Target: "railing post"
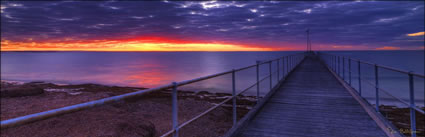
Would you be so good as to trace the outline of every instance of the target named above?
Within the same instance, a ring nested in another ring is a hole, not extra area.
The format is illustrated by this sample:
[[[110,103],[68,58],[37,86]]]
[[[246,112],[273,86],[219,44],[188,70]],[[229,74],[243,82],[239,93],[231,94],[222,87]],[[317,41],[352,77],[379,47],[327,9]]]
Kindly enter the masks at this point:
[[[260,62],[259,61],[255,62],[257,63],[256,66],[256,79],[257,83],[256,81],[257,85],[257,104],[259,101],[260,94],[260,90],[259,75],[259,66]]]
[[[280,77],[280,72],[279,74],[280,69],[279,66],[279,62],[280,58],[278,58],[277,63],[277,83],[279,83]]]
[[[290,73],[292,69],[292,56],[289,56],[289,65],[290,63],[289,68]]]
[[[285,70],[286,72],[285,67],[285,60],[284,62],[285,58],[283,56],[282,59],[282,71],[283,75],[282,73],[283,76],[282,76],[284,80],[286,76]]]
[[[329,61],[328,59],[329,63],[329,67],[333,70],[333,57],[329,55],[326,56],[329,56]]]
[[[286,69],[287,67],[286,71],[286,75],[290,74],[289,73],[289,63],[288,56],[286,56]]]
[[[340,56],[338,56],[338,75],[341,76],[340,73]]]
[[[289,59],[290,63],[290,73],[292,70],[293,64],[293,60],[292,56],[289,56],[290,61]]]
[[[178,137],[178,129],[179,131],[178,126],[178,112],[177,95],[177,83],[175,82],[171,83],[173,84],[172,93],[172,124],[174,131],[175,129],[173,136],[174,137]]]
[[[288,71],[291,72],[291,56],[288,56]]]
[[[333,71],[333,57],[331,56],[327,56],[330,58],[328,60],[329,66]]]
[[[294,56],[291,56],[291,70],[294,70],[295,60],[294,61]]]
[[[361,97],[362,93],[361,78],[361,65],[360,67],[361,64],[359,60],[358,63],[358,76],[359,90],[359,94]]]
[[[413,76],[410,71],[409,74],[409,88],[410,104],[410,113],[411,129],[411,135],[412,137],[416,137],[416,122],[415,111],[414,107],[417,107],[415,106],[414,95],[414,83]]]
[[[333,66],[334,64],[334,72],[337,72],[337,61],[336,56],[333,55],[334,62]]]
[[[336,56],[333,56],[334,60],[334,72],[336,72]]]
[[[329,56],[329,61],[328,59],[329,63],[329,67],[333,70],[333,56]]]
[[[294,60],[293,61],[293,56],[290,56],[291,68],[291,72],[293,70]]]
[[[349,69],[348,67],[349,71],[348,69],[349,75],[349,85],[352,86],[351,83],[351,58],[348,58],[348,65]]]
[[[332,62],[333,61],[332,58],[333,60],[332,56],[329,56],[328,54],[328,66],[332,69],[333,69],[332,66],[333,65]]]
[[[235,75],[235,71],[233,68],[232,75],[232,93],[233,99],[232,97],[233,102],[232,104],[233,112],[233,116],[232,114],[233,120],[233,127],[236,126],[237,120],[237,116],[236,101],[236,90]]]
[[[345,82],[345,57],[342,57],[342,66],[343,64],[342,69],[342,77]]]
[[[375,84],[376,88],[375,86],[376,101],[376,111],[379,112],[379,84],[378,71],[378,67],[375,63],[374,67],[375,69]]]
[[[272,61],[270,61],[269,64],[269,69],[270,83],[270,92],[272,89]]]

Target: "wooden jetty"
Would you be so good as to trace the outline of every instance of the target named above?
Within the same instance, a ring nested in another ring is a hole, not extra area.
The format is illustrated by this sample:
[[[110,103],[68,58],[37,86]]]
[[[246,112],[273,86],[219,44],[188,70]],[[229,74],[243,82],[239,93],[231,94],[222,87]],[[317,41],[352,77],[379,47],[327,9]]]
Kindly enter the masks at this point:
[[[258,111],[244,126],[239,127],[238,131],[232,136],[245,137],[258,137],[256,136],[267,137],[297,136],[306,137],[328,136],[343,137],[361,137],[368,136],[373,137],[388,136],[370,116],[360,104],[343,86],[337,79],[316,56],[307,56],[287,78],[285,82],[278,88]]]

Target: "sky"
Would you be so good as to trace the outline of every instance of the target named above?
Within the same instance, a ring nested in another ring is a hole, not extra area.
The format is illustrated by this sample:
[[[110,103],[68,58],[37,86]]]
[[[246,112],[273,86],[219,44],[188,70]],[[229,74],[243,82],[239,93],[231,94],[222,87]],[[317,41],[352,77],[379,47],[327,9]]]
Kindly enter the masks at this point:
[[[310,35],[313,50],[424,50],[424,1],[354,1],[342,2],[334,1],[304,2],[282,1],[202,1],[198,2],[188,1],[143,1],[139,2],[123,1],[67,1],[57,2],[1,1],[1,51],[67,51],[71,50],[84,51],[264,51],[305,50],[306,44],[306,30],[310,28]]]

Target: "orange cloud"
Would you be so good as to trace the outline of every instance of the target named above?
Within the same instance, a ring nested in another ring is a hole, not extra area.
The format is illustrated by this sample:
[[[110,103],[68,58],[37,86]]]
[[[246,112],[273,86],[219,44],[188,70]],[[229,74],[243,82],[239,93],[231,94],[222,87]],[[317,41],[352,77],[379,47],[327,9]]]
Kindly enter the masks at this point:
[[[344,49],[348,48],[352,48],[354,46],[332,46],[332,48],[340,48]]]
[[[6,40],[1,40],[1,51],[263,51],[284,50],[289,48],[275,48],[252,45],[234,44],[214,42],[210,43],[173,39],[158,37],[141,37],[137,38],[120,40],[102,40],[72,41],[61,41],[33,42],[18,42]]]
[[[425,32],[419,32],[415,33],[407,34],[407,36],[423,36],[425,33]]]
[[[398,50],[401,48],[399,47],[385,46],[384,47],[376,48],[376,50]]]

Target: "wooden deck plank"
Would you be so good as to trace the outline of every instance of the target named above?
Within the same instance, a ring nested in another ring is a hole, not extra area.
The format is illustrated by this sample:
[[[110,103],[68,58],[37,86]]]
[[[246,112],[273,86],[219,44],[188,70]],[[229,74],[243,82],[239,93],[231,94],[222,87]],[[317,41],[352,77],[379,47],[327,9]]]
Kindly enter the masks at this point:
[[[347,137],[369,136],[373,137],[386,136],[385,134],[370,117],[359,104],[318,60],[314,57],[307,57],[287,79],[285,83],[280,88],[267,102],[248,124],[237,136],[245,137],[263,137],[302,136],[308,137],[315,136],[342,136]]]

